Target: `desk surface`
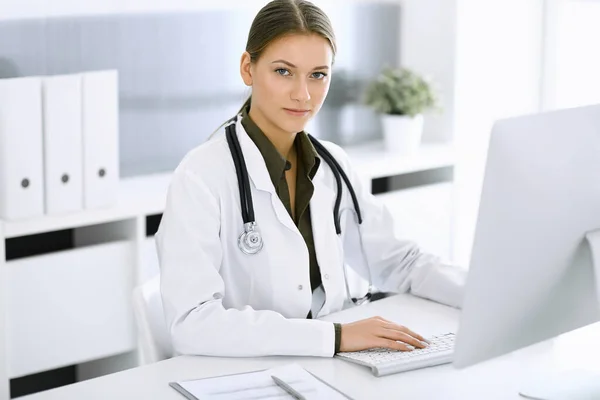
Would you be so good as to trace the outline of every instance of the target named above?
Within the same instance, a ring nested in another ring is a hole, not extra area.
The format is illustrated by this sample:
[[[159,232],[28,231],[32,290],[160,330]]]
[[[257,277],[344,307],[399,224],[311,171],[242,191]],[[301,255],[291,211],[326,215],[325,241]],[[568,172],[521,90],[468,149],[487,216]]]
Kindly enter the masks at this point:
[[[517,394],[523,378],[529,376],[529,372],[549,363],[556,354],[556,341],[548,341],[502,357],[462,370],[456,370],[450,365],[440,366],[377,378],[373,376],[370,369],[333,358],[306,358],[274,357],[235,359],[204,357],[180,357],[25,397],[26,400],[42,400],[109,399],[114,400],[147,399],[184,400],[182,396],[167,385],[170,381],[184,380],[263,369],[291,362],[296,362],[326,381],[358,400],[378,398],[385,399],[462,399],[482,399],[491,400],[524,399]],[[356,308],[331,315],[323,319],[341,322],[349,322],[366,317],[378,315],[402,324],[426,336],[436,333],[456,331],[460,311],[408,295],[398,295]],[[575,343],[568,343],[571,350]]]

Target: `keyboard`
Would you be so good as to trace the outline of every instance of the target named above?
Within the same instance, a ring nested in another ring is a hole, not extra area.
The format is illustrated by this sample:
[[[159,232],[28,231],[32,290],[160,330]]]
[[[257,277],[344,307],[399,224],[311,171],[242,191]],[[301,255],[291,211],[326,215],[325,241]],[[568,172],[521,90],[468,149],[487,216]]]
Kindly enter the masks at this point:
[[[455,333],[445,333],[447,334],[435,335],[428,339],[431,343],[425,349],[417,349],[410,351],[401,351],[379,348],[366,350],[355,352],[343,352],[336,354],[336,357],[351,362],[365,366],[370,367],[374,375],[378,377],[417,369],[451,363],[454,349]]]

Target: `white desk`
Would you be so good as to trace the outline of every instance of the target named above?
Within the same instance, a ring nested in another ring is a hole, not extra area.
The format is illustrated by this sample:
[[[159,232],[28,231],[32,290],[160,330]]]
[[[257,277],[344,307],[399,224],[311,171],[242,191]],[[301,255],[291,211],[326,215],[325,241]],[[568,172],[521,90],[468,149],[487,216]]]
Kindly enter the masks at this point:
[[[296,362],[358,400],[379,399],[425,399],[429,400],[476,399],[494,400],[521,399],[518,395],[519,384],[528,371],[548,362],[555,354],[553,342],[546,342],[464,370],[456,370],[450,365],[436,367],[376,378],[371,373],[370,369],[333,358],[300,358],[278,357],[235,359],[200,357],[180,357],[25,397],[26,400],[44,400],[107,399],[116,400],[145,399],[184,400],[182,396],[167,385],[170,381],[191,379],[267,368],[291,362]],[[457,329],[459,311],[407,295],[400,295],[381,300],[364,306],[328,316],[327,320],[345,322],[376,315],[404,324],[425,335]],[[577,343],[569,343],[571,349],[577,349]]]

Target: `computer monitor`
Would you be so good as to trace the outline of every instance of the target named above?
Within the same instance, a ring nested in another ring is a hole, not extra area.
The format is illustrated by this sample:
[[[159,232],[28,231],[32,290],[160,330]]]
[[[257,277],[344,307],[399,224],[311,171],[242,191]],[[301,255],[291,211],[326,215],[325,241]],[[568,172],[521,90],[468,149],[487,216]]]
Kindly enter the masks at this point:
[[[499,120],[494,124],[489,144],[478,217],[460,323],[457,334],[453,364],[458,368],[463,368],[557,336],[600,320],[600,164],[600,104]],[[600,400],[600,375],[596,375],[596,389]]]

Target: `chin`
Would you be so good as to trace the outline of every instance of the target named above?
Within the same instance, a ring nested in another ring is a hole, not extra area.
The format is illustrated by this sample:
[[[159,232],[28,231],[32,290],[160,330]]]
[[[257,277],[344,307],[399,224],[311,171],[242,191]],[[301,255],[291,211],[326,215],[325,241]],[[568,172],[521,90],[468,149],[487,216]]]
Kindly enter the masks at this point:
[[[308,124],[308,122],[312,119],[312,115],[304,118],[286,117],[281,120],[280,127],[287,132],[291,132],[296,133],[304,130]]]
[[[296,133],[304,130],[308,122],[308,118],[307,120],[295,120],[297,121],[284,120],[280,122],[279,126],[283,131],[292,133]]]

